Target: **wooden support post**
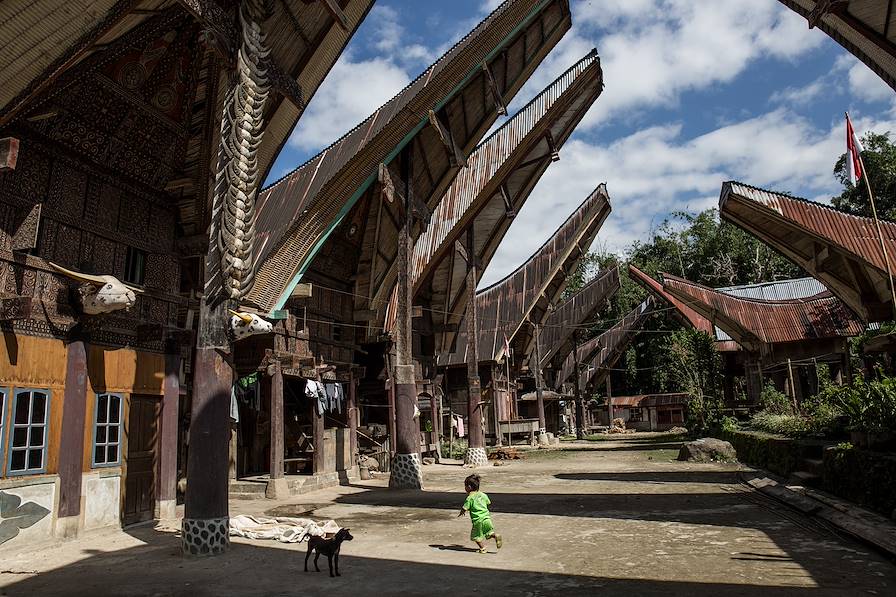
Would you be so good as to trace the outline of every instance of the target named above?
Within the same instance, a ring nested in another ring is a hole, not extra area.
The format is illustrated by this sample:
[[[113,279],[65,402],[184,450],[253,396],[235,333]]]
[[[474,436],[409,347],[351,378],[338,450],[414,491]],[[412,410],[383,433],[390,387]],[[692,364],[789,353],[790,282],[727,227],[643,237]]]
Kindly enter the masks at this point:
[[[435,129],[436,133],[446,150],[450,163],[452,167],[466,167],[467,163],[463,151],[457,144],[449,127],[445,125],[439,116],[435,111],[431,110],[428,112],[430,125]]]
[[[614,412],[612,402],[612,389],[610,376],[608,373],[606,380],[607,407],[608,415],[608,427],[612,428],[613,424]]]
[[[343,30],[348,31],[349,29],[349,21],[342,9],[336,0],[318,0],[323,3],[325,8],[331,15],[336,22]]]
[[[276,359],[268,366],[268,373],[271,377],[270,384],[270,457],[269,480],[266,489],[266,497],[270,499],[282,499],[288,497],[289,489],[284,474],[284,404],[283,400],[284,384],[281,363]]]
[[[760,398],[763,387],[763,377],[762,373],[761,362],[753,357],[748,356],[744,364],[746,387],[746,391],[749,405],[754,406],[760,404]]]
[[[78,535],[81,506],[82,472],[87,404],[88,367],[86,342],[79,338],[67,343],[66,373],[63,404],[62,427],[60,441],[58,469],[59,479],[59,498],[55,534],[59,539]]]
[[[348,420],[350,437],[350,445],[351,463],[352,467],[359,464],[358,434],[359,414],[357,399],[357,382],[354,369],[350,369],[349,390],[347,400],[346,411]]]
[[[394,336],[395,354],[394,372],[395,430],[395,454],[392,460],[389,488],[397,489],[423,489],[422,474],[419,452],[420,446],[419,419],[414,417],[417,400],[416,375],[412,353],[412,288],[411,253],[413,249],[411,235],[412,220],[411,175],[411,153],[408,145],[402,152],[400,158],[401,175],[404,194],[404,221],[398,237],[398,251],[396,259],[398,272],[397,289],[397,310]]]
[[[159,477],[157,481],[157,499],[155,516],[160,519],[176,519],[176,499],[178,440],[181,356],[177,352],[180,347],[170,346],[165,357],[165,376],[163,384],[163,395],[160,418],[159,441]]]
[[[579,352],[577,348],[579,344],[579,333],[575,331],[573,337],[574,337],[573,352],[575,370],[574,379],[575,392],[576,414],[577,424],[576,433],[577,439],[584,439],[584,434],[585,418],[582,391],[580,386],[581,366],[579,356]]]
[[[508,112],[507,106],[491,69],[487,61],[484,61],[482,65],[487,84],[495,102],[498,114],[502,116],[507,116]]]
[[[546,423],[543,394],[543,381],[541,365],[540,327],[537,323],[534,327],[535,342],[534,359],[534,369],[536,388],[536,401],[539,424],[539,443],[547,443],[546,428]]]
[[[314,448],[312,459],[313,466],[312,471],[315,475],[326,473],[325,450],[324,444],[326,432],[325,427],[325,413],[319,413],[317,409],[317,404],[312,404],[312,441]],[[321,380],[320,371],[315,364],[316,381],[320,384]]]
[[[465,454],[465,464],[471,466],[483,466],[487,464],[487,457],[485,449],[481,392],[481,383],[479,373],[479,332],[478,311],[476,297],[476,288],[478,279],[473,227],[467,229],[466,261],[467,269],[466,287],[468,294],[467,319],[468,348],[467,353],[468,397],[468,448]]]
[[[215,347],[199,345],[195,354],[192,410],[191,414],[187,484],[182,539],[183,553],[191,555],[217,555],[225,552],[229,546],[228,462],[230,426],[230,403],[233,374],[231,366]],[[205,308],[199,324],[205,321],[209,325],[216,321],[230,320],[224,308]],[[200,343],[203,334],[200,329]]]

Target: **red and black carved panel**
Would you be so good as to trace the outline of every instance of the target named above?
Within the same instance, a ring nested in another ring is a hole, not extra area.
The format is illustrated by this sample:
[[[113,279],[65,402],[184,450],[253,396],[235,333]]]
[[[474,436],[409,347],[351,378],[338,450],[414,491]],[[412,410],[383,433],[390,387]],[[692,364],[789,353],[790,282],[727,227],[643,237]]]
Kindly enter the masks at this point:
[[[150,208],[149,203],[139,198],[131,196],[126,198],[124,208],[120,213],[119,222],[119,232],[126,235],[136,235],[142,240],[147,232],[149,224],[149,218]]]
[[[61,213],[72,218],[79,218],[83,216],[87,185],[88,174],[61,160],[56,160],[53,165],[51,180],[47,201],[47,207],[50,213],[55,212]]]
[[[4,202],[8,198],[16,202],[24,204],[31,204],[44,201],[46,197],[50,174],[50,158],[46,155],[33,149],[29,143],[23,143],[20,147],[20,154],[16,169],[0,174],[0,187],[4,194]]]
[[[85,206],[84,220],[108,231],[117,230],[121,191],[115,186],[95,178],[89,182]]]

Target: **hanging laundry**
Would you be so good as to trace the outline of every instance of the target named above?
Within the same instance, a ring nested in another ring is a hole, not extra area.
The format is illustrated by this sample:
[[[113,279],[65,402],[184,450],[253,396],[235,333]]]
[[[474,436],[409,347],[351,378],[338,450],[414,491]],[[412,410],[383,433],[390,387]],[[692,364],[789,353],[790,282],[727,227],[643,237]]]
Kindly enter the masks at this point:
[[[318,415],[323,416],[324,412],[328,411],[328,404],[329,400],[325,388],[321,382],[314,380],[306,380],[305,393],[307,397],[315,402]]]
[[[238,423],[240,421],[239,410],[239,406],[237,400],[236,384],[231,389],[230,414],[231,420]]]
[[[462,416],[458,415],[452,415],[455,419],[457,432],[458,437],[464,437],[465,433],[464,425]]]
[[[342,384],[333,382],[325,384],[326,393],[328,398],[329,408],[330,412],[340,413],[341,415],[343,409],[344,393],[342,386]]]

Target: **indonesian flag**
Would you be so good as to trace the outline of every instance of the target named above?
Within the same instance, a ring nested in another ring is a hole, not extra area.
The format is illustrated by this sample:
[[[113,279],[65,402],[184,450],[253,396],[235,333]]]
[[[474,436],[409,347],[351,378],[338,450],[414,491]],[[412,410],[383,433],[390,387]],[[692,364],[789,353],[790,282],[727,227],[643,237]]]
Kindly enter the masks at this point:
[[[860,154],[863,149],[861,142],[855,132],[847,112],[846,116],[847,138],[847,158],[849,169],[850,182],[855,186],[858,180],[862,179],[863,173],[862,164]]]

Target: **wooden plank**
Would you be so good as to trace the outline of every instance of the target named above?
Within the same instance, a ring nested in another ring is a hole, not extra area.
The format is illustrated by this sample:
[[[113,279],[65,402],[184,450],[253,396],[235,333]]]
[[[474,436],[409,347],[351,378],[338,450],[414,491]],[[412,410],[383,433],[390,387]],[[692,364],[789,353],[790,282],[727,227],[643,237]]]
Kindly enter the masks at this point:
[[[80,507],[82,476],[82,459],[86,425],[88,372],[86,347],[83,340],[78,339],[68,344],[67,351],[64,396],[62,403],[53,406],[63,408],[62,428],[59,451],[58,471],[59,477],[59,490],[58,517],[77,517],[80,513]]]
[[[343,10],[335,0],[320,0],[326,9],[337,23],[343,30],[348,31],[350,26],[349,21]]]

